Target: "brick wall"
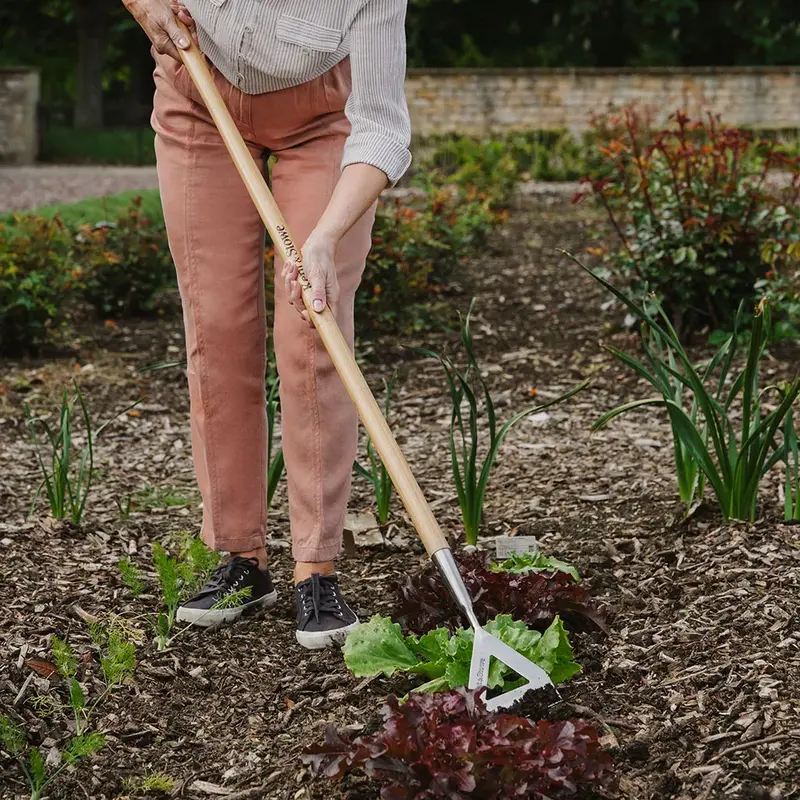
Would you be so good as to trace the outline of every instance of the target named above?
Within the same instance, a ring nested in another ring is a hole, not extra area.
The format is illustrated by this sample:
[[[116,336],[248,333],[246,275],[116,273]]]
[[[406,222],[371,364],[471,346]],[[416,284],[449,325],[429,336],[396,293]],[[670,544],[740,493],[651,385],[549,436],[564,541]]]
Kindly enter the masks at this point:
[[[34,162],[37,152],[38,142],[36,120],[39,95],[39,75],[36,71],[24,68],[0,68],[0,164],[29,164]]]
[[[800,128],[800,67],[755,68],[703,68],[601,69],[409,70],[406,91],[415,135],[421,136],[452,132],[481,135],[488,132],[518,129],[567,129],[578,132],[587,128],[591,114],[631,103],[654,108],[657,118],[664,119],[678,107],[687,108],[695,115],[705,107],[722,114],[723,121],[730,124],[776,129]]]

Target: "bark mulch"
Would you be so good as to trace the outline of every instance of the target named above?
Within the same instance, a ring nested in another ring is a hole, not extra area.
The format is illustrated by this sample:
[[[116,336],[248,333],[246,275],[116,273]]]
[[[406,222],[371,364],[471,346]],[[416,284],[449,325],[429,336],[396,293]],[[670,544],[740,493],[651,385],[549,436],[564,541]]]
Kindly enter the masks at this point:
[[[781,522],[779,475],[766,483],[757,523],[724,525],[714,508],[702,507],[684,521],[672,472],[670,428],[656,410],[626,414],[600,433],[588,430],[599,414],[624,400],[647,396],[647,389],[600,348],[603,342],[632,347],[618,308],[556,248],[581,252],[601,223],[557,194],[523,197],[489,247],[466,266],[453,302],[463,311],[477,295],[473,326],[477,352],[493,389],[501,418],[589,379],[590,385],[571,400],[521,423],[507,436],[491,480],[486,510],[486,535],[534,535],[545,550],[573,563],[610,614],[610,634],[572,636],[583,671],[564,688],[557,716],[582,715],[598,726],[617,763],[616,782],[607,797],[628,799],[795,798],[800,776],[799,529]],[[374,798],[379,790],[365,781],[310,782],[297,755],[320,738],[327,720],[355,728],[372,722],[383,696],[407,689],[402,680],[353,680],[337,652],[308,653],[295,646],[285,490],[281,485],[272,514],[270,550],[281,599],[275,610],[223,630],[187,631],[165,653],[156,652],[149,621],[157,607],[150,546],[184,531],[196,533],[200,518],[188,437],[188,402],[181,367],[141,373],[147,364],[184,358],[178,315],[168,319],[92,329],[77,337],[69,354],[56,359],[0,364],[0,705],[27,719],[31,738],[54,758],[69,736],[71,722],[60,710],[37,714],[35,698],[61,685],[30,669],[30,658],[48,659],[51,634],[68,638],[80,652],[89,648],[86,617],[120,614],[141,638],[134,682],[105,699],[96,721],[109,740],[102,753],[66,773],[51,799],[133,797],[125,781],[160,772],[175,779],[175,795],[186,798]],[[388,337],[360,347],[371,386],[398,369],[391,424],[446,533],[457,539],[461,521],[450,482],[447,443],[449,413],[441,368],[406,347],[424,345],[455,353],[456,335],[452,332],[411,339]],[[34,411],[55,410],[62,388],[77,377],[97,424],[144,396],[143,403],[108,427],[97,450],[96,482],[82,526],[53,522],[40,501],[32,518],[27,513],[39,477],[24,423],[24,403]],[[360,617],[393,613],[391,585],[400,575],[425,565],[425,557],[398,501],[387,536],[366,536],[339,566]],[[145,571],[151,590],[133,601],[115,566],[126,554]],[[15,765],[0,763],[0,798],[25,796]],[[359,516],[372,508],[368,486],[356,478],[351,511]],[[799,354],[789,346],[769,363],[774,378],[786,373]],[[90,698],[98,689],[94,666],[85,680]]]

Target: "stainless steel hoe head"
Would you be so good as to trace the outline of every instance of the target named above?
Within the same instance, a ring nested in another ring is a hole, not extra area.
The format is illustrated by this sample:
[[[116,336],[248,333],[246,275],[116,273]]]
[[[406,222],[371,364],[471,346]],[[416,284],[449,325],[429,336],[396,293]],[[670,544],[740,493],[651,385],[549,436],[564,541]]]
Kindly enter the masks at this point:
[[[475,689],[488,686],[488,677],[491,657],[494,657],[509,667],[522,678],[526,679],[526,683],[514,689],[484,701],[489,711],[510,707],[530,690],[554,685],[549,676],[542,668],[496,637],[485,631],[480,624],[475,614],[471,598],[464,584],[450,549],[438,550],[432,557],[458,605],[466,616],[474,632],[474,640],[468,688]]]

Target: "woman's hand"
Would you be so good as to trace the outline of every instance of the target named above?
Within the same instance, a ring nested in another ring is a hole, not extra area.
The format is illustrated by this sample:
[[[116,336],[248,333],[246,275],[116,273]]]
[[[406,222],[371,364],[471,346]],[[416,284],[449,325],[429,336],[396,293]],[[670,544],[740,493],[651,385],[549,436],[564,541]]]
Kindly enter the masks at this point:
[[[168,55],[180,62],[179,50],[189,49],[190,41],[176,23],[176,16],[194,32],[194,24],[188,12],[178,0],[123,0],[123,3],[137,21],[149,38],[158,53]]]
[[[336,237],[315,230],[308,238],[301,250],[303,269],[312,287],[312,306],[317,313],[322,312],[327,304],[334,306],[338,298],[339,288],[335,267]],[[305,306],[302,295],[297,264],[292,262],[285,262],[282,272],[287,297],[308,324],[313,327],[313,323]]]

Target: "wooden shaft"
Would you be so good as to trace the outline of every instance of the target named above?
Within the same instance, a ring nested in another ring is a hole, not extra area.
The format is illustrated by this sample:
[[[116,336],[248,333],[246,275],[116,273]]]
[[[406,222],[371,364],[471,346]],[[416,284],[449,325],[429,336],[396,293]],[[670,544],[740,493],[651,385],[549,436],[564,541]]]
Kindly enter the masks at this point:
[[[218,129],[274,244],[285,260],[298,265],[302,296],[310,317],[316,327],[338,373],[396,488],[429,555],[448,548],[447,542],[419,486],[358,366],[329,306],[322,313],[313,311],[311,304],[311,286],[303,270],[301,251],[294,243],[285,221],[263,176],[249,151],[218,90],[203,55],[182,23],[178,23],[191,43],[190,49],[179,51],[185,65]]]

